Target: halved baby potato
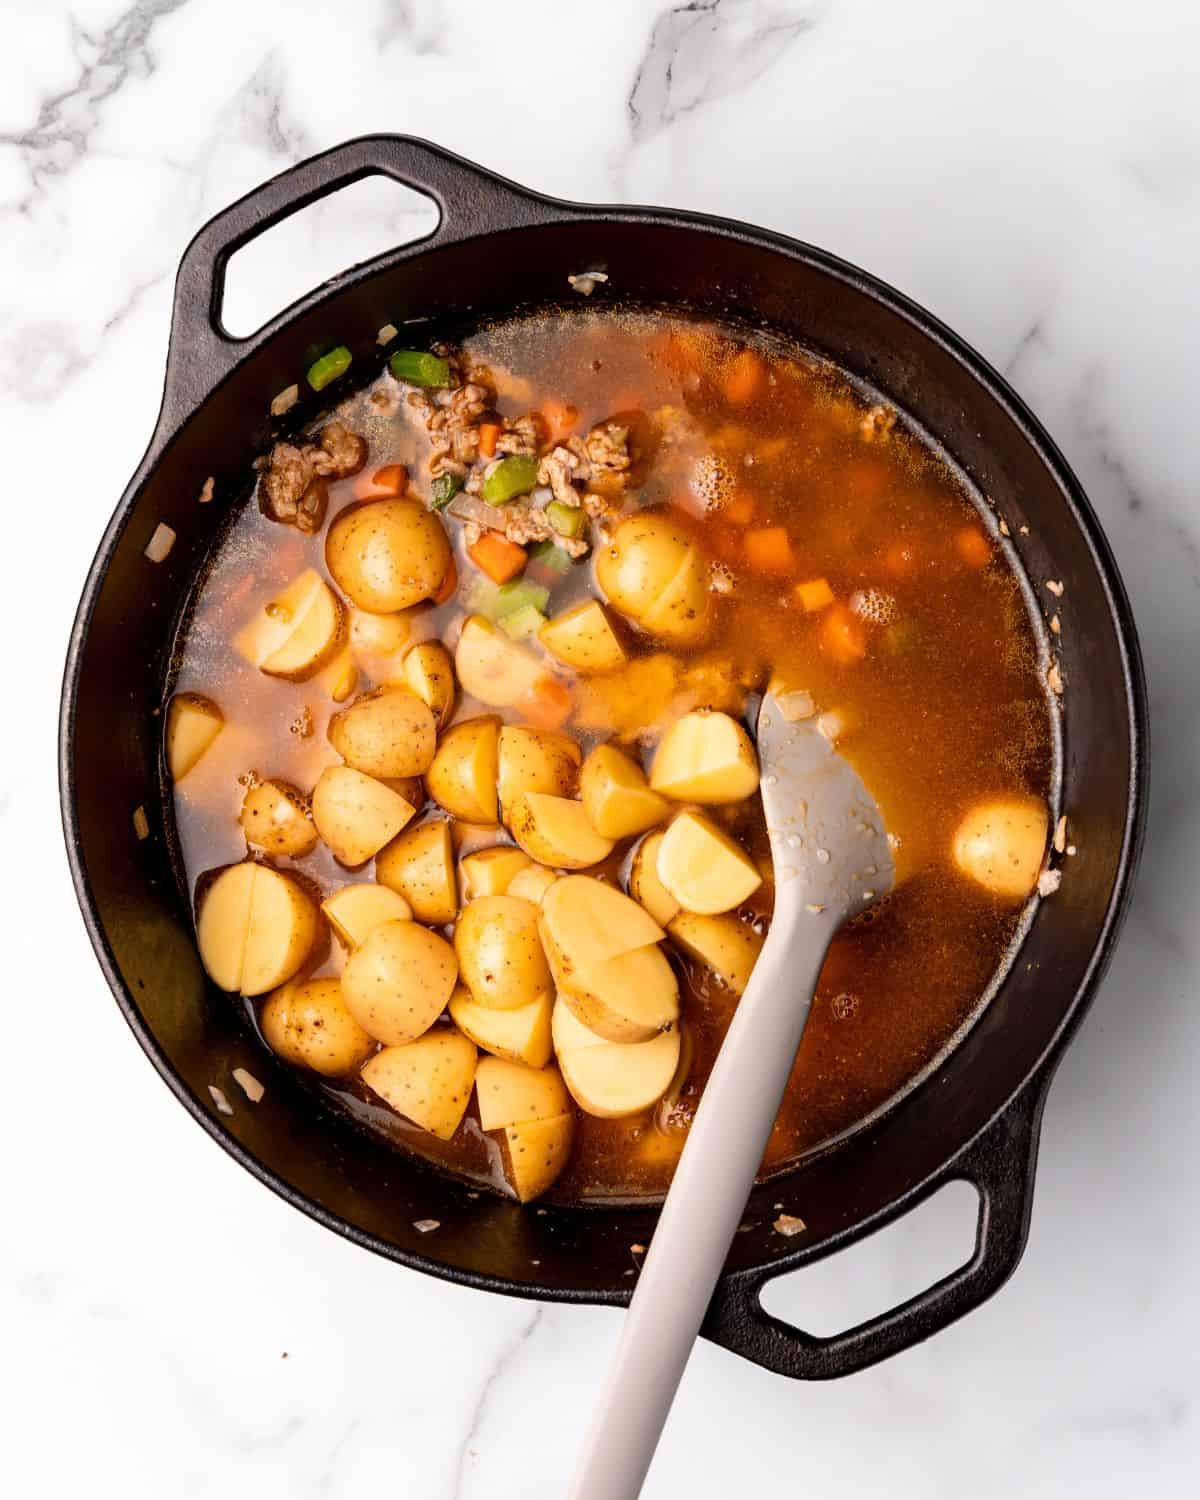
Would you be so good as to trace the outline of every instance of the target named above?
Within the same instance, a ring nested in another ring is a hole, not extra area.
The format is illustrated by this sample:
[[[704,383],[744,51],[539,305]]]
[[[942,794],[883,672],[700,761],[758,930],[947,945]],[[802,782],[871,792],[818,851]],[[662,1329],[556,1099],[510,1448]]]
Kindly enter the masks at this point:
[[[370,1055],[376,1044],[346,1008],[338,979],[327,977],[287,983],[273,992],[264,1003],[259,1015],[259,1023],[268,1046],[284,1060],[330,1077],[342,1076],[353,1071]]]
[[[487,895],[470,902],[459,915],[454,936],[454,945],[462,978],[476,1002],[498,1009],[511,1009],[529,1004],[552,989],[551,973],[538,931],[538,909],[531,903],[509,895]]]
[[[557,659],[584,675],[614,671],[626,662],[626,653],[615,633],[603,606],[598,600],[589,599],[553,617],[539,632],[539,640]]]
[[[430,708],[439,729],[446,723],[453,709],[456,690],[453,663],[447,648],[439,641],[425,641],[409,650],[403,660],[403,673],[408,686]]]
[[[515,798],[509,809],[509,829],[517,843],[536,861],[546,865],[572,870],[588,868],[606,858],[614,846],[613,842],[600,836],[591,825],[581,802],[545,793],[522,793]]]
[[[642,627],[672,645],[694,646],[704,640],[712,626],[712,594],[709,587],[709,568],[699,549],[693,545],[686,552],[676,573],[652,607],[640,618]]]
[[[388,887],[374,883],[364,882],[344,886],[323,901],[321,909],[339,941],[349,950],[360,947],[375,929],[386,921],[411,920],[412,911],[404,897]]]
[[[680,1057],[680,1035],[677,1026],[647,1041],[635,1043],[620,1043],[606,1040],[582,1024],[560,996],[552,1013],[552,1036],[563,1079],[576,1103],[586,1112],[600,1118],[619,1118],[640,1113],[658,1102],[673,1081]]]
[[[1028,896],[1037,882],[1044,858],[1049,827],[1049,816],[1045,803],[1031,796],[1007,796],[994,798],[976,804],[963,817],[955,832],[952,845],[953,858],[958,869],[989,891],[1005,900],[1015,902]]]
[[[376,856],[375,872],[378,882],[401,894],[409,904],[416,919],[433,926],[443,926],[454,921],[459,906],[453,845],[449,823],[444,819],[434,818],[405,830]]]
[[[299,970],[312,948],[317,932],[317,908],[309,893],[294,880],[265,865],[248,861],[225,868],[208,886],[201,901],[197,922],[198,947],[205,969],[219,987],[251,996],[261,994],[286,982]]]
[[[523,1203],[529,1202],[543,1194],[563,1172],[569,1158],[575,1130],[575,1117],[572,1112],[545,1120],[527,1121],[504,1127],[503,1137],[507,1152],[506,1176],[518,1200]]]
[[[448,539],[441,521],[420,502],[409,498],[380,499],[349,507],[333,520],[326,539],[326,561],[334,580],[355,605],[368,612],[386,614],[402,610],[438,595],[453,560]]]
[[[577,743],[567,735],[554,731],[506,724],[500,731],[498,746],[498,791],[501,818],[507,821],[512,805],[518,796],[532,792],[548,793],[560,797],[569,797],[575,792],[582,754]]]
[[[765,940],[749,926],[731,914],[702,915],[681,911],[668,925],[669,936],[686,954],[706,966],[737,994],[743,994]]]
[[[312,793],[312,815],[316,830],[339,863],[352,868],[363,864],[393,839],[414,817],[417,808],[384,783],[347,765],[337,765],[324,768]]]
[[[224,725],[224,716],[218,705],[210,699],[198,693],[178,693],[171,699],[167,712],[165,746],[168,769],[173,781],[179,781],[195,766],[217,737]]]
[[[576,970],[568,977],[559,977],[559,995],[584,1025],[606,1040],[621,1042],[645,1042],[679,1020],[679,991],[675,974],[659,946],[655,943]]]
[[[349,618],[349,648],[360,664],[374,663],[377,659],[395,656],[408,645],[412,632],[412,617],[407,610],[381,615],[358,609],[352,609]]]
[[[712,805],[737,803],[753,795],[759,784],[759,767],[754,747],[744,728],[726,713],[701,708],[684,715],[666,730],[651,766],[650,787],[673,800]]]
[[[420,698],[404,688],[384,687],[364,695],[330,720],[327,738],[351,768],[381,779],[423,775],[429,768],[435,755],[436,728],[432,712]]]
[[[448,1007],[451,1017],[460,1030],[485,1051],[502,1058],[540,1069],[550,1061],[552,1054],[551,1028],[552,996],[547,992],[528,1004],[511,1009],[501,1010],[477,1002],[465,985],[459,985],[451,996]]]
[[[317,684],[336,703],[345,702],[353,695],[358,685],[359,671],[353,656],[347,647],[342,647],[337,653],[321,670],[316,680]]]
[[[455,671],[463,690],[488,706],[503,707],[516,705],[534,690],[546,671],[541,659],[479,615],[472,615],[463,624],[455,655]]]
[[[614,607],[639,623],[652,610],[678,573],[691,548],[691,537],[663,513],[649,510],[636,512],[620,522],[607,544],[596,550],[596,581]]]
[[[617,840],[640,833],[664,821],[670,809],[666,799],[649,788],[645,775],[638,764],[611,744],[602,744],[591,751],[584,763],[580,775],[581,798],[588,817],[594,828],[604,837]]]
[[[316,847],[318,834],[311,817],[307,801],[299,790],[287,782],[269,779],[257,783],[248,789],[238,818],[248,844],[273,855],[303,857]]]
[[[557,880],[544,896],[540,920],[545,937],[571,972],[592,966],[626,952],[659,942],[665,935],[663,929],[633,900],[611,885],[592,877],[572,875]]]
[[[498,822],[497,802],[499,718],[488,715],[459,722],[444,734],[426,774],[426,783],[430,794],[444,809],[465,822],[477,824],[494,824]]]
[[[638,845],[631,865],[629,883],[631,895],[664,929],[680,911],[680,904],[661,882],[657,872],[657,861],[663,838],[662,832],[652,832]]]
[[[364,1082],[393,1109],[441,1140],[453,1138],[468,1106],[476,1072],[477,1054],[474,1043],[451,1027],[439,1027],[406,1044],[386,1046],[366,1062],[359,1073]]]
[[[425,1033],[445,1008],[457,980],[458,966],[453,947],[443,938],[410,920],[384,922],[373,930],[362,945],[349,954],[340,982],[347,1007],[365,1030],[377,1040],[389,1046],[411,1041]]]
[[[344,613],[339,601],[322,577],[312,568],[302,572],[280,593],[265,604],[254,619],[237,634],[235,644],[239,652],[265,673],[292,680],[301,680],[313,674],[330,659],[342,641],[344,630]]]
[[[482,896],[505,894],[516,876],[523,870],[532,868],[532,862],[522,850],[508,845],[495,845],[464,856],[459,865],[459,884],[464,905]]]
[[[479,1061],[475,1082],[481,1127],[485,1132],[531,1121],[553,1119],[570,1111],[570,1100],[558,1069],[553,1066],[536,1069],[497,1057],[487,1057]]]
[[[508,894],[530,901],[536,906],[540,906],[548,889],[560,878],[557,872],[539,864],[531,863],[514,875],[507,889]]]
[[[657,875],[663,886],[685,911],[713,916],[737,908],[763,881],[758,868],[745,852],[707,816],[699,812],[685,811],[677,815],[665,832],[657,857]]]

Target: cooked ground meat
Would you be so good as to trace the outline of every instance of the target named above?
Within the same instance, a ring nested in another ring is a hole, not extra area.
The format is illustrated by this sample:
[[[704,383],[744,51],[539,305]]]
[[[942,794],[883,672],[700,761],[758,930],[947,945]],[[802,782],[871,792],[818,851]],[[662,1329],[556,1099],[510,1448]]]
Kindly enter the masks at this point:
[[[581,502],[580,494],[572,482],[577,475],[580,465],[578,455],[568,448],[561,445],[555,447],[551,453],[543,457],[539,465],[537,477],[539,484],[551,486],[556,501],[577,508]]]
[[[275,445],[259,485],[259,506],[264,515],[280,523],[293,525],[306,534],[316,533],[323,521],[328,500],[327,477],[347,477],[361,470],[366,460],[367,449],[366,440],[335,420],[320,431],[316,441],[296,445],[285,441]]]
[[[536,456],[541,443],[541,434],[536,416],[531,413],[518,418],[503,421],[502,429],[497,441],[496,452],[500,455]]]
[[[365,440],[338,421],[332,421],[321,430],[318,440],[332,467],[328,470],[319,466],[317,472],[323,474],[329,473],[338,478],[348,477],[359,472],[366,462],[367,446]]]
[[[628,448],[629,428],[617,423],[610,421],[598,424],[590,430],[585,440],[586,455],[591,464],[594,478],[604,478],[612,485],[622,484],[626,481],[632,461]]]

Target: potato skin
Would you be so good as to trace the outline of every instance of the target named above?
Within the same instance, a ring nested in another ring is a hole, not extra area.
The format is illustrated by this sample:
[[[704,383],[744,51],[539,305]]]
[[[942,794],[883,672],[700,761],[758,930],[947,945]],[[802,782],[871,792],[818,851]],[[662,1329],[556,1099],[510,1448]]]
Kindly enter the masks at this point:
[[[348,958],[341,979],[342,996],[351,1014],[372,1037],[388,1046],[404,1044],[424,1034],[446,1007],[459,972],[454,950],[445,939],[408,919],[382,923]]]
[[[455,725],[443,735],[426,775],[428,792],[447,812],[468,823],[490,825],[498,823],[497,788],[497,749],[501,721],[495,716],[488,715],[463,721]]]
[[[662,513],[647,510],[628,517],[618,526],[609,543],[596,554],[596,578],[601,589],[616,608],[643,627],[671,644],[697,644],[707,634],[711,616],[711,600],[706,563],[687,533]]]
[[[433,714],[424,702],[406,689],[385,687],[363,696],[330,720],[328,739],[349,766],[368,775],[379,778],[404,778],[423,775],[432,763],[436,744],[436,729]]]
[[[355,1070],[374,1050],[375,1042],[353,1017],[344,1002],[337,978],[320,978],[302,982],[292,981],[273,992],[264,1003],[259,1015],[259,1023],[268,1046],[284,1060],[330,1077],[342,1076]]]
[[[552,990],[552,978],[538,931],[538,910],[531,902],[507,895],[482,895],[464,908],[457,922],[454,943],[462,978],[477,1003],[499,1009],[512,1009],[528,1004]]]
[[[297,788],[284,781],[269,779],[260,782],[248,790],[244,799],[239,819],[248,843],[273,855],[301,857],[311,852],[316,846],[318,835],[312,820],[307,800]]]
[[[415,807],[385,783],[346,765],[333,765],[323,770],[313,791],[312,804],[313,821],[321,838],[339,863],[352,868],[363,864],[394,838],[415,815]]]
[[[446,820],[434,818],[405,830],[377,855],[375,863],[376,879],[382,884],[394,890],[407,900],[418,921],[441,927],[453,921],[458,909],[457,877],[449,825]]]
[[[966,875],[998,897],[1009,902],[1021,901],[1030,894],[1037,881],[1044,857],[1049,829],[1049,814],[1041,799],[1027,796],[1006,796],[993,798],[976,804],[965,814],[954,835],[952,851],[955,864]]]
[[[373,501],[344,509],[331,524],[326,542],[326,562],[335,581],[357,607],[372,613],[389,614],[436,596],[450,568],[451,553],[447,535],[439,519],[415,499],[399,498]]]
[[[506,820],[512,805],[520,795],[530,792],[543,792],[562,797],[572,797],[577,786],[582,755],[579,745],[569,736],[559,732],[516,725],[505,725],[500,729],[498,745],[498,784],[500,816]]]

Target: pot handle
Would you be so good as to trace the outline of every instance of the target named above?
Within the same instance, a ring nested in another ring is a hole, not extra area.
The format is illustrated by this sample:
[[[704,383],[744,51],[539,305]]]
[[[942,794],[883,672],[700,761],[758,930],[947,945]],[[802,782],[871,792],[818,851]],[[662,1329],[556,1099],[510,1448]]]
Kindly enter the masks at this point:
[[[358,137],[280,173],[217,214],[197,233],[183,254],[176,280],[160,432],[196,405],[240,360],[275,333],[278,317],[247,338],[234,338],[222,325],[221,314],[226,268],[232,255],[261,233],[308,205],[368,176],[383,175],[430,198],[439,208],[439,223],[431,234],[406,246],[405,250],[427,249],[569,213],[568,206],[526,190],[424,140],[397,134]],[[286,311],[289,318],[326,290],[322,287]]]
[[[829,1337],[817,1337],[767,1313],[759,1300],[764,1284],[796,1267],[795,1259],[783,1266],[727,1275],[718,1286],[702,1330],[705,1337],[774,1372],[800,1379],[831,1379],[857,1372],[929,1338],[988,1299],[1012,1275],[1024,1250],[1031,1215],[1033,1182],[1045,1086],[1033,1086],[1015,1099],[959,1157],[902,1206],[904,1212],[954,1180],[971,1182],[981,1196],[975,1250],[968,1262],[910,1300],[851,1329]]]

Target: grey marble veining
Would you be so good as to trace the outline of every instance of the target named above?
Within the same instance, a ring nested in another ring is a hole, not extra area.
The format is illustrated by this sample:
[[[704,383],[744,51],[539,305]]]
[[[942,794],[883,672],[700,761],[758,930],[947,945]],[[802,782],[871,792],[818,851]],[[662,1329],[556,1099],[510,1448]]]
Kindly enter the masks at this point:
[[[54,750],[59,667],[78,587],[102,527],[150,432],[160,392],[172,276],[183,246],[209,214],[300,157],[369,130],[410,130],[553,194],[676,204],[769,224],[862,263],[933,308],[1010,375],[1077,468],[1116,550],[1143,634],[1154,716],[1154,785],[1144,870],[1114,967],[1049,1099],[1029,1253],[1003,1294],[931,1343],[848,1383],[794,1387],[706,1345],[697,1350],[646,1495],[798,1494],[919,1500],[1191,1498],[1200,1468],[1200,1211],[1190,1181],[1200,1134],[1198,963],[1200,448],[1193,411],[1199,366],[1200,123],[1194,87],[1200,16],[1180,0],[1121,7],[1060,0],[882,6],[863,0],[617,0],[605,5],[367,0],[353,6],[219,0],[27,0],[11,6],[0,93],[0,387],[4,398],[9,564],[0,594],[0,660],[17,704],[0,778],[8,1058],[2,1101],[9,1211],[0,1220],[0,1399],[12,1492],[57,1497],[105,1485],[130,1497],[348,1497],[369,1491],[440,1500],[550,1500],[559,1493],[617,1324],[603,1309],[533,1308],[417,1277],[361,1254],[267,1195],[194,1128],[149,1069],[108,997],[75,912],[57,832]],[[412,225],[411,206],[371,196],[310,215],[287,244],[297,292],[356,258],[389,224]],[[826,1283],[833,1306],[852,1275],[887,1296],[953,1226],[947,1206],[919,1238],[878,1239]],[[281,269],[262,262],[242,286],[248,317],[277,309]]]

